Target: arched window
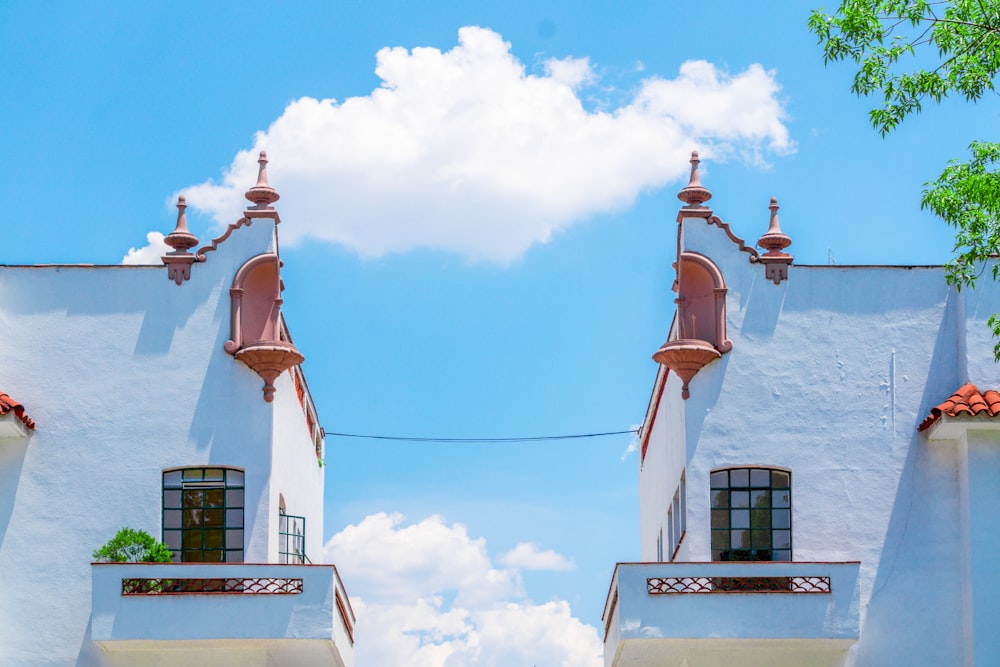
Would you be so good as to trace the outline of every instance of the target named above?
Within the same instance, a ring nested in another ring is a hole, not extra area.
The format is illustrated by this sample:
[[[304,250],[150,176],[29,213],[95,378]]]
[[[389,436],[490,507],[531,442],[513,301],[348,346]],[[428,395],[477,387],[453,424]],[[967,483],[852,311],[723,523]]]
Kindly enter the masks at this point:
[[[244,562],[244,471],[236,468],[210,467],[169,469],[163,472],[163,540],[172,551],[175,562]]]
[[[791,473],[788,469],[759,467],[737,467],[714,470],[711,474],[711,544],[713,561],[790,561],[792,557],[791,502]]]

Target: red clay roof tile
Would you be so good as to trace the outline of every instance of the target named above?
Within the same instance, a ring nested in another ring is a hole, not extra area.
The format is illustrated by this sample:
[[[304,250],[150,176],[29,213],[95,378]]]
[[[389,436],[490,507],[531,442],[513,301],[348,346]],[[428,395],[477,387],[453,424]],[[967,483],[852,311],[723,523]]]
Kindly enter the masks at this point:
[[[0,392],[0,416],[8,414],[12,412],[29,430],[35,430],[35,423],[25,412],[23,406],[12,398],[7,393]]]
[[[970,383],[963,386],[944,402],[931,409],[930,413],[918,427],[918,431],[923,431],[929,428],[944,414],[951,416],[969,415],[973,417],[984,413],[991,418],[1000,415],[1000,393],[994,390],[988,390],[981,393],[976,386]]]

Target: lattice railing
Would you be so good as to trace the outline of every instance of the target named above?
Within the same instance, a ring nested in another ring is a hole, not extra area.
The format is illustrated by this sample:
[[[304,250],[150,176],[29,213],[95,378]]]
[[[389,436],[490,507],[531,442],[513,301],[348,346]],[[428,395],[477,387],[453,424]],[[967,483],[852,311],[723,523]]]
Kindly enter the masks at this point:
[[[148,595],[235,594],[262,595],[276,595],[299,594],[303,592],[303,580],[299,578],[122,578],[122,596]]]
[[[767,577],[755,576],[741,577],[725,576],[696,576],[692,577],[647,578],[647,592],[651,595],[691,594],[744,593],[784,593],[807,594],[829,594],[831,590],[831,580],[829,576],[773,576]]]

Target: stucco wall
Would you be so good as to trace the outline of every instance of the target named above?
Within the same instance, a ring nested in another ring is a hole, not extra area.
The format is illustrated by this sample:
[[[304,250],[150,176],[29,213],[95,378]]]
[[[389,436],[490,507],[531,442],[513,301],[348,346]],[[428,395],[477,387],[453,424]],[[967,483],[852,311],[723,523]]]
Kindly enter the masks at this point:
[[[793,558],[797,561],[860,561],[861,638],[848,658],[848,664],[960,664],[963,658],[961,530],[958,453],[954,448],[931,447],[915,429],[931,408],[969,380],[990,384],[997,376],[984,319],[1000,308],[994,290],[956,292],[946,285],[942,268],[792,266],[788,280],[774,286],[722,230],[699,219],[684,222],[682,248],[707,255],[719,266],[727,283],[728,334],[734,349],[699,372],[690,384],[690,400],[681,401],[678,386],[668,387],[658,407],[657,425],[684,434],[683,455],[687,463],[688,523],[684,560],[710,561],[709,474],[716,467],[750,465],[780,466],[792,470]],[[654,428],[640,480],[640,502],[656,505],[657,494],[672,494],[676,465],[660,464],[672,456],[653,449],[678,447]],[[655,514],[643,508],[643,558],[657,530]]]
[[[204,262],[194,265],[191,280],[179,286],[168,280],[163,267],[0,267],[0,387],[23,403],[38,425],[31,438],[0,441],[0,664],[77,664],[97,664],[102,658],[88,640],[91,552],[125,525],[161,536],[161,470],[176,466],[223,465],[246,469],[245,562],[267,562],[273,541],[271,472],[272,432],[285,432],[274,423],[287,417],[262,400],[260,377],[222,350],[229,335],[229,287],[236,269],[249,257],[275,249],[274,223],[264,220],[237,231]],[[313,480],[301,492],[314,495],[312,505],[321,508],[322,484]],[[289,393],[295,404],[294,389],[281,382],[279,407]],[[299,434],[293,431],[275,446],[287,447]]]

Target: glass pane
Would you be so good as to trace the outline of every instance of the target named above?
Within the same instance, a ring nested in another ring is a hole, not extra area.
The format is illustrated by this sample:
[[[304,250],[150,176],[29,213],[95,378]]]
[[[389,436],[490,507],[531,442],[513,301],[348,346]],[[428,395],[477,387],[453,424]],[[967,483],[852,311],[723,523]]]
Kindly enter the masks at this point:
[[[240,487],[244,486],[244,471],[229,470],[227,476],[227,487]]]
[[[226,489],[226,505],[231,508],[238,507],[243,507],[244,503],[244,489]]]
[[[711,488],[726,488],[729,486],[728,481],[728,471],[720,471],[711,473]]]
[[[750,472],[750,486],[758,488],[768,488],[771,486],[770,479],[770,470],[764,469],[752,469]]]
[[[164,543],[170,548],[174,550],[180,549],[181,545],[181,531],[177,530],[164,530]]]
[[[789,473],[775,470],[771,471],[772,475],[772,488],[790,488],[790,478]]]
[[[712,553],[712,560],[715,561],[721,561],[722,559],[722,553],[724,553],[720,550],[713,550]]]
[[[216,468],[211,468],[207,469],[204,469],[204,481],[217,481],[222,482],[224,479],[224,473],[222,469]]]
[[[183,536],[183,547],[186,549],[200,549],[202,545],[202,536],[200,531],[184,531]]]
[[[760,510],[751,510],[751,527],[755,529],[771,529],[770,516],[770,511],[766,509]]]
[[[203,500],[204,496],[202,490],[193,489],[188,489],[183,492],[183,506],[187,508],[199,508],[203,506]]]
[[[790,507],[790,490],[776,490],[772,492],[772,507],[786,508]]]
[[[243,545],[243,530],[226,530],[226,548],[231,549],[242,549]]]
[[[223,506],[225,491],[221,489],[210,489],[205,491],[205,503],[207,507],[221,507]]]
[[[177,528],[181,528],[181,517],[182,513],[181,510],[165,510],[163,514],[163,529]]]
[[[773,560],[778,561],[791,561],[791,552],[786,550],[778,550],[773,552]]]
[[[751,546],[760,549],[769,549],[771,546],[771,535],[770,531],[764,530],[753,530],[751,537]]]
[[[224,527],[224,516],[223,514],[224,510],[220,509],[211,509],[207,510],[204,510],[204,523],[206,527],[219,528]]]
[[[217,549],[223,548],[224,531],[222,530],[210,530],[205,532],[204,536],[206,548]]]
[[[187,469],[183,470],[183,479],[186,481],[201,481],[203,478],[203,469],[197,468],[192,469]]]
[[[749,486],[749,471],[746,469],[730,470],[731,483],[730,487],[741,487],[745,488]]]
[[[230,528],[243,528],[243,509],[226,509],[226,526]]]
[[[164,487],[179,487],[181,483],[181,471],[171,471],[163,474],[163,483]]]
[[[789,530],[775,530],[773,533],[773,544],[776,549],[790,549],[790,536],[791,534]]]
[[[731,527],[736,528],[750,528],[750,510],[731,510]]]
[[[226,552],[226,561],[230,562],[243,563],[243,550],[234,550]]]
[[[184,510],[184,521],[183,528],[200,528],[202,524],[202,510],[198,509]]]
[[[205,550],[202,555],[202,562],[224,562],[224,552],[221,550]]]
[[[731,545],[733,549],[747,549],[750,545],[750,530],[731,530]]]
[[[180,490],[164,490],[163,495],[164,508],[182,508],[181,502],[182,494]]]
[[[725,530],[719,531],[712,531],[712,548],[718,550],[724,550],[729,548],[729,531]]]
[[[729,494],[728,490],[712,490],[712,508],[723,508],[728,507],[729,499]]]
[[[182,552],[182,556],[181,560],[184,562],[202,562],[202,552],[199,548],[198,550],[186,550]]]
[[[755,508],[766,508],[768,507],[770,492],[766,490],[754,490],[750,492],[751,506]]]
[[[778,528],[790,528],[790,509],[776,509],[772,511],[772,515],[773,527]]]
[[[731,499],[732,507],[741,508],[747,508],[750,506],[749,501],[749,492],[745,491],[733,491],[731,494]]]
[[[729,510],[711,510],[711,528],[729,528]]]

